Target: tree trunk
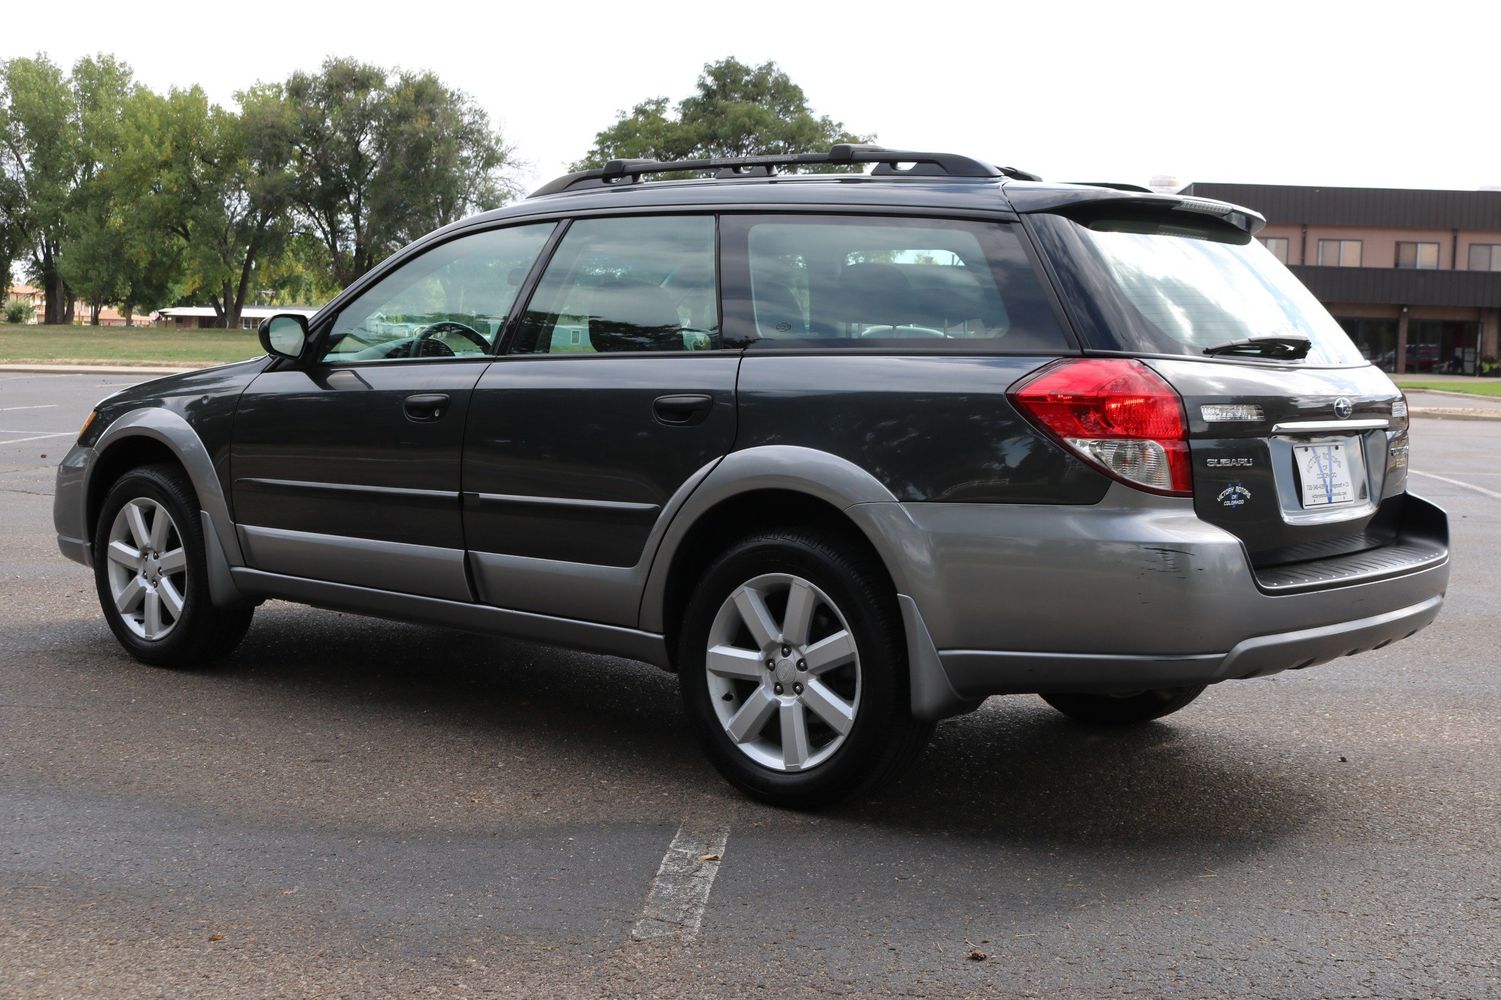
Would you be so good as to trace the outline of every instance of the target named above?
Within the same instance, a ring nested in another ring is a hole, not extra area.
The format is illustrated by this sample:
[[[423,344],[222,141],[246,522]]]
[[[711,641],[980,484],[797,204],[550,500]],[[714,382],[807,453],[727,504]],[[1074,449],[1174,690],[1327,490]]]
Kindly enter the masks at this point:
[[[235,329],[238,325],[238,319],[239,309],[235,301],[233,285],[229,281],[225,281],[223,288],[222,300],[223,324],[224,329]]]
[[[232,299],[226,299],[227,312],[232,317],[232,321],[226,323],[226,327],[238,329],[241,325],[241,316],[247,294],[257,252],[257,243],[264,226],[257,228],[256,239],[252,240],[241,263],[240,278]]]
[[[64,284],[63,289],[66,304],[63,319],[64,323],[70,325],[74,323],[76,316],[76,300],[69,289]]]
[[[43,252],[41,274],[45,300],[43,322],[47,324],[60,324],[64,322],[64,313],[65,293],[63,281],[56,267],[55,259],[50,252]]]
[[[90,318],[90,326],[98,326],[100,322],[100,313],[102,309],[102,304],[95,304],[91,303],[89,306]]]

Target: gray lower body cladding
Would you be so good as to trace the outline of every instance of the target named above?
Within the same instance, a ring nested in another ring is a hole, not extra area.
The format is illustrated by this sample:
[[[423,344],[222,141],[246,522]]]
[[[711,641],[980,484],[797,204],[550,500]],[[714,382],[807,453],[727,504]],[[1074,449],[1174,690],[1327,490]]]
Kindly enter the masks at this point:
[[[1191,501],[1157,497],[1114,485],[1100,503],[1091,505],[856,502],[845,509],[877,547],[902,596],[913,677],[913,709],[932,719],[964,710],[990,694],[1063,691],[1112,691],[1207,683],[1302,667],[1404,638],[1428,624],[1438,612],[1448,580],[1447,524],[1442,510],[1410,496],[1404,537],[1385,551],[1322,561],[1312,570],[1253,572],[1239,538],[1196,517]],[[385,581],[312,579],[328,569],[303,564],[271,574],[243,568],[234,532],[222,539],[213,503],[206,503],[204,531],[221,544],[211,549],[215,604],[273,596],[371,614],[541,640],[666,664],[661,626],[609,625],[475,603],[467,592],[395,593]],[[59,468],[55,516],[61,551],[82,563],[90,559],[85,495],[91,450],[75,447]]]
[[[993,693],[1110,691],[1209,683],[1303,667],[1404,639],[1433,620],[1443,600],[1449,573],[1446,518],[1440,509],[1411,496],[1400,560],[1350,556],[1343,579],[1337,560],[1325,560],[1325,585],[1283,593],[1256,578],[1238,538],[1197,518],[1189,502],[1149,496],[1121,487],[1093,508],[954,504],[865,504],[851,509],[852,515],[894,542],[892,557],[900,558],[906,575],[897,584],[921,616],[931,643],[931,657],[914,651],[914,673],[937,668],[943,675],[928,687],[951,691],[955,708]]]

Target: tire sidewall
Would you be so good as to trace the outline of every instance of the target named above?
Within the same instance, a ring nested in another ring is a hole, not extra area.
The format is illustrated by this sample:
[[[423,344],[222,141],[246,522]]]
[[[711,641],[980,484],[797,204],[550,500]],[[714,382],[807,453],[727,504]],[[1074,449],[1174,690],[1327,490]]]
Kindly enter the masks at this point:
[[[687,608],[679,647],[678,668],[685,707],[711,761],[727,779],[748,792],[789,805],[814,805],[844,794],[860,784],[880,756],[894,713],[908,711],[906,656],[900,633],[892,634],[895,599],[884,593],[870,571],[821,538],[791,532],[754,536],[729,549],[705,574]],[[776,771],[749,759],[726,734],[711,701],[705,668],[707,640],[714,617],[736,587],[766,573],[788,573],[807,579],[828,596],[845,620],[853,636],[860,665],[860,700],[850,734],[827,761],[808,771],[792,773]]]
[[[186,651],[195,648],[209,602],[203,534],[197,511],[196,496],[180,478],[162,467],[152,466],[134,470],[121,477],[106,494],[95,529],[94,545],[96,589],[104,616],[114,635],[133,657],[153,665],[181,664]],[[146,640],[134,634],[115,607],[107,572],[107,552],[111,527],[121,508],[135,499],[149,499],[163,506],[172,518],[185,551],[187,570],[183,612],[169,634],[161,640]]]

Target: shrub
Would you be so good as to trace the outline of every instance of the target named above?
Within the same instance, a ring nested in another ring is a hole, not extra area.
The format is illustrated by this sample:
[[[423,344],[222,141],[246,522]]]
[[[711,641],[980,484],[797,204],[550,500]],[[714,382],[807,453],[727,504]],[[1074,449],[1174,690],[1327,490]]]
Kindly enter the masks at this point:
[[[5,303],[3,315],[5,322],[13,324],[25,323],[31,320],[34,314],[33,307],[27,302],[21,299],[12,299]]]

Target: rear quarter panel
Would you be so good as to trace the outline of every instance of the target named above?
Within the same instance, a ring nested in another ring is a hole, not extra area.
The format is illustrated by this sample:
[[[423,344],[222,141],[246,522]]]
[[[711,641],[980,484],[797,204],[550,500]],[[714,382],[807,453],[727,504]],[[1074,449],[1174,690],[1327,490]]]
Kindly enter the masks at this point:
[[[902,501],[1052,504],[1092,504],[1104,497],[1109,480],[1069,456],[1031,427],[1004,397],[1008,386],[1053,358],[1036,356],[941,357],[834,354],[759,354],[752,349],[741,364],[738,393],[741,420],[736,448],[792,444],[831,453],[866,470]]]

